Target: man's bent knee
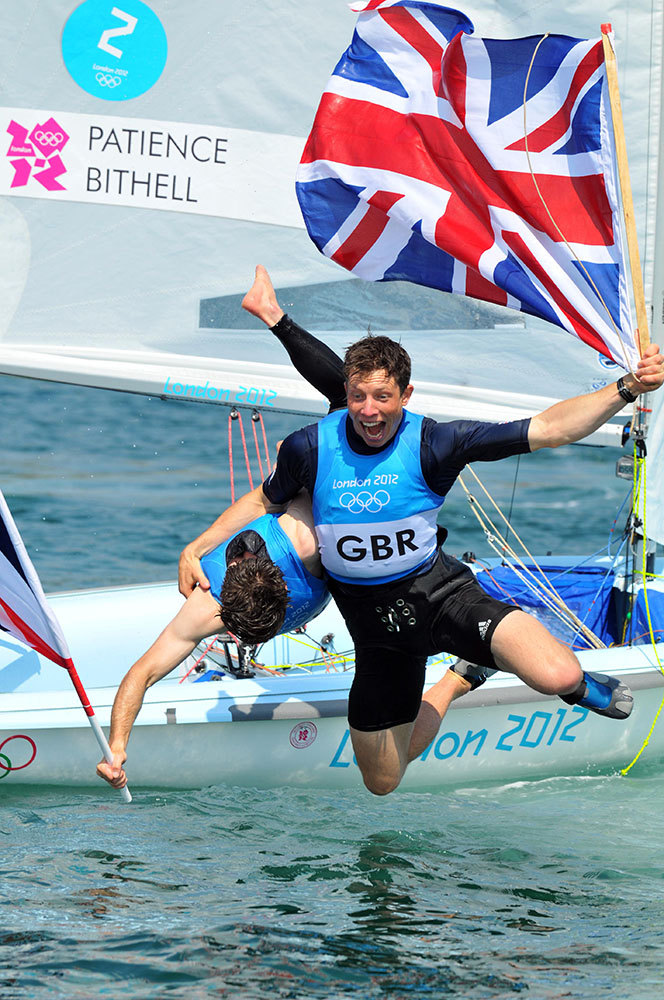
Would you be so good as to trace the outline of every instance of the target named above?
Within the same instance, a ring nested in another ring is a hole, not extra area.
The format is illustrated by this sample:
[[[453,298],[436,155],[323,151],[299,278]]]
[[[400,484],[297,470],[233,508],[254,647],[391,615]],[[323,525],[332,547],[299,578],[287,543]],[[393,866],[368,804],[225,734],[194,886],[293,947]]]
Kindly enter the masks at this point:
[[[509,615],[499,623],[493,635],[491,647],[495,661],[501,669],[514,673],[536,690],[546,695],[568,694],[577,688],[582,678],[582,671],[578,660],[573,651],[554,637],[544,626],[525,612],[516,612]]]
[[[366,788],[375,796],[385,796],[396,790],[400,783],[401,778],[391,779],[384,776],[367,775],[363,775],[363,780]]]
[[[351,727],[351,738],[356,760],[366,787],[373,795],[382,796],[389,794],[399,786],[407,765],[407,751],[413,727],[412,722],[387,729],[374,732],[362,732]]]

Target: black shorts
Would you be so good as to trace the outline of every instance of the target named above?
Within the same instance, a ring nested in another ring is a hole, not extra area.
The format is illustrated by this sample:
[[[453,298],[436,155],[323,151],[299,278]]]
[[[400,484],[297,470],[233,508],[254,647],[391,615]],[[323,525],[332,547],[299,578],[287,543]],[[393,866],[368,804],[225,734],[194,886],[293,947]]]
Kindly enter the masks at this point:
[[[328,579],[330,590],[345,620],[354,642],[356,659],[355,676],[349,697],[349,724],[355,729],[371,732],[414,721],[419,711],[428,656],[446,652],[482,666],[496,667],[490,648],[493,632],[500,621],[519,606],[497,600],[486,593],[467,566],[440,550],[431,568],[422,574],[375,586],[350,586]]]

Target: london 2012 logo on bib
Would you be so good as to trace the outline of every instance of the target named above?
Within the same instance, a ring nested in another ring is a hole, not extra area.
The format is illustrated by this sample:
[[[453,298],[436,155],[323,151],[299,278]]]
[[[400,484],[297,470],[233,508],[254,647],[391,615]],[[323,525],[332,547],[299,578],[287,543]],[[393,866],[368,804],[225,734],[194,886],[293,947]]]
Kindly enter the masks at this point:
[[[152,87],[160,77],[166,63],[168,45],[165,31],[157,15],[141,0],[86,0],[73,11],[65,25],[62,38],[63,60],[71,76],[82,89],[93,96],[108,101],[124,101],[140,96]]]

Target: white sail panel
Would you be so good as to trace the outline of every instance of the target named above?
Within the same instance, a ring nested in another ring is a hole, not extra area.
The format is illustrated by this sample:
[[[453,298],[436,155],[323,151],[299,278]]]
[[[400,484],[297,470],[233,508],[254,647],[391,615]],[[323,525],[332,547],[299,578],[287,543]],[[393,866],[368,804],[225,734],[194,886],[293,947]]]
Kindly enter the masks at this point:
[[[237,5],[200,0],[175,5],[169,0],[151,0],[147,5],[162,24],[168,44],[167,62],[155,82],[139,95],[121,103],[85,91],[70,73],[62,49],[63,30],[73,10],[71,0],[33,0],[28,14],[23,0],[4,0],[0,12],[0,73],[4,103],[27,130],[30,109],[39,109],[39,124],[66,114],[68,121],[98,122],[108,136],[115,120],[163,132],[170,127],[259,137],[268,146],[238,175],[236,188],[224,192],[226,218],[146,205],[69,201],[55,191],[11,188],[10,132],[0,153],[9,182],[0,201],[0,370],[80,382],[155,392],[170,377],[227,388],[231,371],[238,385],[268,390],[271,381],[241,380],[242,342],[249,344],[248,361],[287,366],[280,346],[250,330],[243,336],[200,327],[201,302],[246,291],[258,262],[266,265],[277,288],[326,284],[331,290],[316,331],[338,330],[338,310],[348,293],[345,271],[323,258],[289,216],[277,216],[295,177],[284,178],[285,162],[270,156],[270,141],[293,149],[306,138],[325,82],[352,35],[355,17],[343,0],[327,0],[313,9],[295,0],[285,0],[269,5],[253,0]],[[512,0],[462,5],[479,34],[512,37],[549,30],[586,37],[596,35],[600,23],[611,19],[615,31],[638,228],[644,238],[656,164],[650,144],[658,140],[659,52],[644,60],[644,48],[661,35],[661,4],[641,4],[548,2],[529,8]],[[507,391],[507,369],[517,372],[515,390],[546,399],[570,395],[569,369],[556,343],[548,361],[538,357],[549,348],[537,340],[534,352],[549,378],[540,391],[527,361],[519,378],[521,352],[533,354],[525,335],[498,366],[504,332],[496,331],[480,366],[472,348],[455,352],[446,330],[446,297],[440,295],[440,330],[433,331],[413,371],[436,386],[455,384],[471,392],[493,371],[495,392]],[[409,324],[402,315],[396,324],[381,308],[372,327],[397,331]],[[366,330],[363,322],[347,322],[342,347]],[[593,384],[596,357],[588,348],[588,371],[580,383]],[[297,409],[297,392],[283,388],[283,406]],[[308,412],[320,412],[320,401],[309,393]],[[122,65],[105,51],[104,66]],[[417,297],[413,297],[412,326],[417,326]],[[646,239],[646,267],[652,267]]]

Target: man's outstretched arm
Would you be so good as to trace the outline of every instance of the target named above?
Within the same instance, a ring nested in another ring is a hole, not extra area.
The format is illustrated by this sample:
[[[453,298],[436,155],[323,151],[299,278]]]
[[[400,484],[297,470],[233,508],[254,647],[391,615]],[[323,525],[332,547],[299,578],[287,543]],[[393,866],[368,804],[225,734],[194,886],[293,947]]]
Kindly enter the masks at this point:
[[[579,441],[595,431],[621,410],[626,404],[614,383],[595,392],[569,399],[556,404],[532,418],[529,429],[528,438],[531,452],[546,447],[554,447]],[[625,386],[635,397],[656,390],[664,383],[664,359],[657,344],[651,344],[644,352],[634,375],[628,374],[623,377]]]
[[[302,328],[285,314],[279,303],[268,272],[262,265],[257,265],[254,282],[242,301],[242,308],[264,322],[285,348],[294,367],[314,388],[327,398],[330,405],[330,411],[342,408],[346,405],[345,383],[342,360],[324,343]]]
[[[115,696],[111,717],[109,740],[113,761],[109,764],[104,758],[97,766],[97,774],[116,788],[121,788],[128,782],[123,767],[127,757],[126,748],[133,725],[142,705],[146,690],[168,674],[190,654],[201,639],[224,629],[219,614],[219,605],[209,592],[197,590],[187,601],[176,616],[147,651],[129,670],[122,681]]]

